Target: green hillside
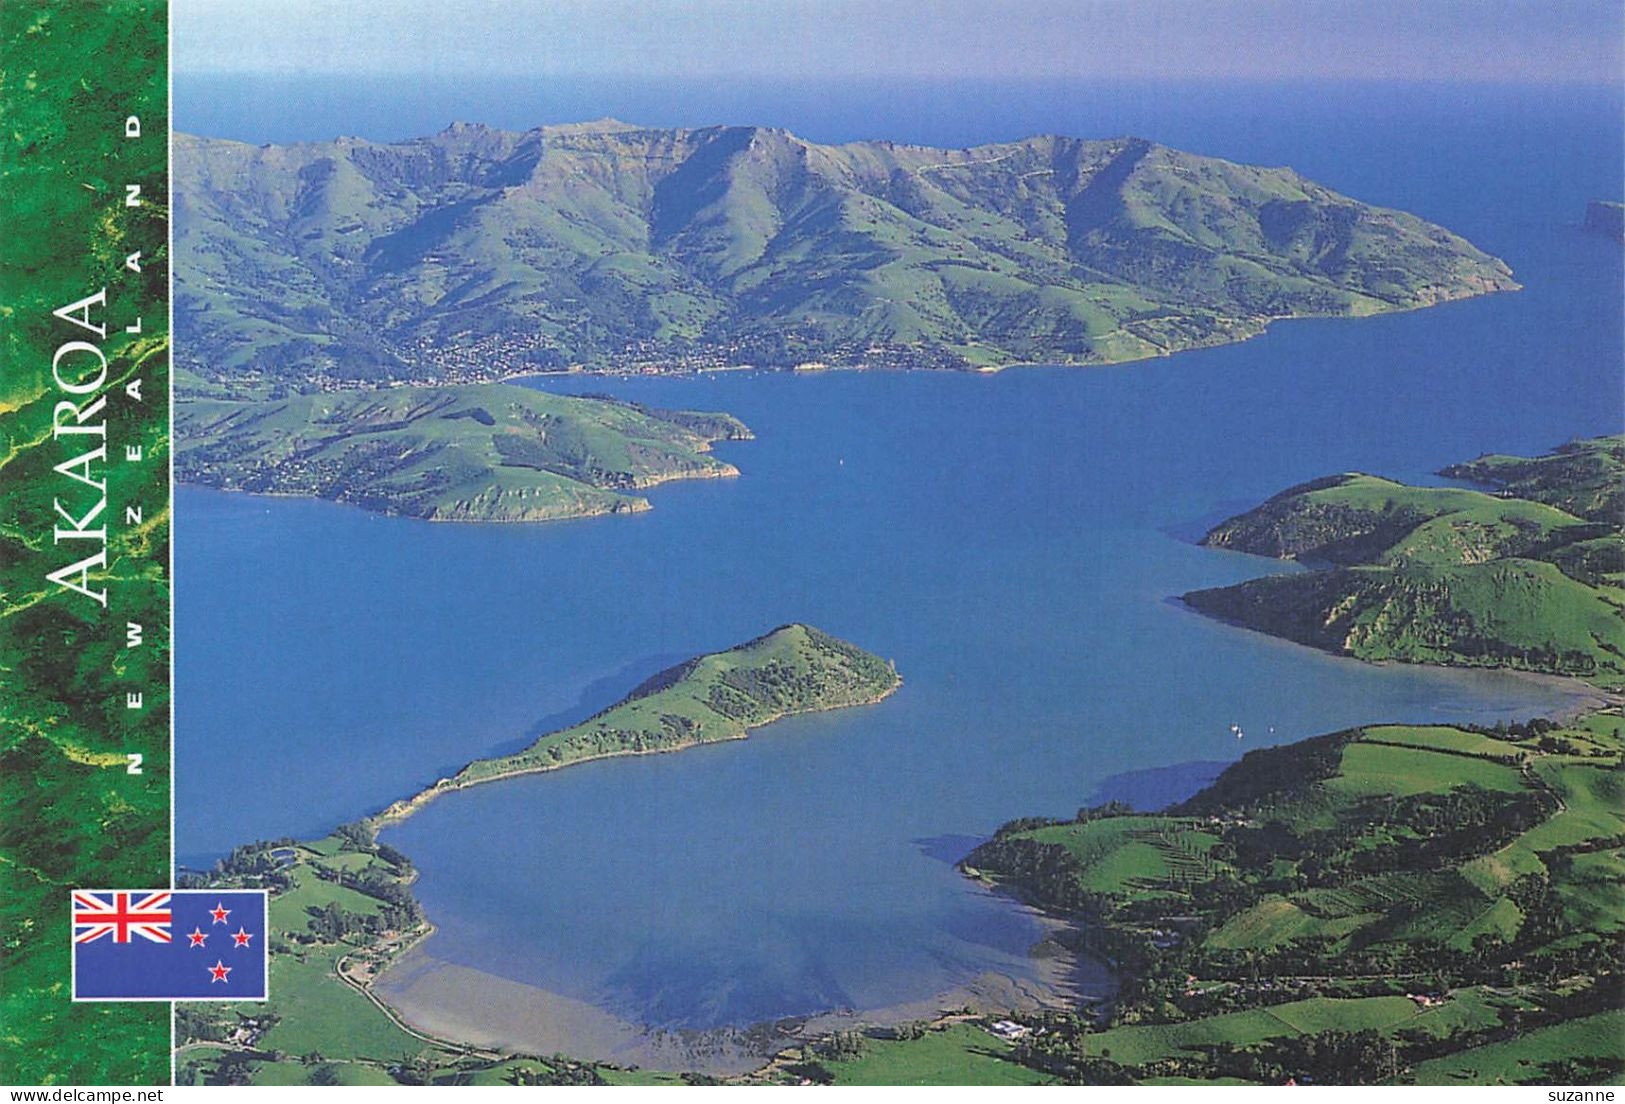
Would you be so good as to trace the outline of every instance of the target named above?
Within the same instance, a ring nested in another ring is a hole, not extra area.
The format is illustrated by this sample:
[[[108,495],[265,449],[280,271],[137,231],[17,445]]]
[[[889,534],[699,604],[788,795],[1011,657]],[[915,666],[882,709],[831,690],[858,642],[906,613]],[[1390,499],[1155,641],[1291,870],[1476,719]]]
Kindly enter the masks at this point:
[[[1037,905],[1085,924],[1085,947],[1113,962],[1125,980],[1103,1023],[1076,1016],[1055,1017],[1013,1057],[1070,1081],[1201,1080],[1468,1083],[1613,1080],[1625,1072],[1625,1054],[1597,1043],[1596,1015],[1619,1016],[1621,934],[1625,931],[1625,800],[1621,769],[1625,722],[1611,711],[1564,726],[1543,721],[1495,728],[1375,726],[1249,753],[1196,796],[1156,815],[1115,806],[1082,811],[1074,821],[1013,821],[964,860],[969,872],[1013,887]]]
[[[428,138],[385,144],[352,139],[267,147],[184,135],[176,137],[177,327],[184,370],[239,386],[338,379],[462,382],[570,366],[650,370],[819,362],[920,367],[983,367],[1024,361],[1108,364],[1250,337],[1276,318],[1394,311],[1516,287],[1506,266],[1443,229],[1401,212],[1359,204],[1283,168],[1248,167],[1127,138],[1093,141],[1052,136],[951,151],[879,141],[823,147],[778,129],[722,126],[664,131],[605,121],[510,133],[461,123]]]
[[[1508,494],[1554,505],[1570,513],[1598,522],[1620,522],[1625,516],[1625,437],[1616,436],[1576,441],[1560,446],[1543,457],[1529,458],[1493,454],[1443,469],[1442,475],[1503,488]]]
[[[828,1084],[842,1086],[999,1086],[1045,1084],[1050,1081],[1046,1074],[1012,1060],[1012,1044],[989,1033],[984,1026],[961,1015],[936,1024],[917,1022],[900,1029],[871,1032],[845,1031],[784,1051],[766,1069],[737,1080],[746,1084]]]
[[[476,760],[408,800],[391,806],[383,815],[384,821],[401,818],[441,793],[508,776],[554,769],[576,762],[610,756],[673,751],[703,743],[745,738],[751,730],[789,715],[874,703],[893,693],[902,682],[892,664],[856,646],[803,624],[787,624],[751,641],[721,652],[700,656],[653,676],[616,705],[574,726],[543,736],[515,755]]]
[[[1190,593],[1183,600],[1201,612],[1328,650],[1365,659],[1516,668],[1584,677],[1611,686],[1625,678],[1625,519],[1619,512],[1623,438],[1575,442],[1541,458],[1487,457],[1446,471],[1497,485],[1495,494],[1456,488],[1412,487],[1361,473],[1330,477],[1289,489],[1259,507],[1212,529],[1204,545],[1308,562],[1319,569]]]
[[[183,481],[261,493],[313,495],[385,512],[435,520],[534,521],[648,509],[648,501],[632,492],[674,479],[737,475],[737,469],[706,454],[712,441],[748,439],[750,431],[730,415],[658,410],[610,399],[562,397],[511,384],[349,390],[251,401],[200,398],[178,405],[176,476]]]
[[[563,765],[580,759],[673,750],[695,744],[742,738],[752,729],[790,715],[873,703],[891,694],[902,682],[892,664],[858,647],[803,624],[789,624],[726,651],[700,656],[653,676],[616,705],[579,724],[543,737],[517,755],[473,762],[452,778],[455,786],[501,775]]]

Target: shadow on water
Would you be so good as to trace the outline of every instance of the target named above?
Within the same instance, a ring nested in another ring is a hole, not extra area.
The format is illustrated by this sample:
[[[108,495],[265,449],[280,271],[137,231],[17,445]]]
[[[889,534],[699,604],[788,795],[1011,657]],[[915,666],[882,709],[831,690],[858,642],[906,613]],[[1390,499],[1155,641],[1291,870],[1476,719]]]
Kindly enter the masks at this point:
[[[453,761],[443,761],[436,772],[420,780],[418,788],[428,787],[437,779],[448,777],[460,770],[472,759],[514,754],[527,747],[542,735],[571,726],[615,704],[650,677],[690,657],[667,653],[647,657],[621,667],[613,673],[589,683],[570,707],[544,716],[532,724],[523,734],[489,746],[484,750]],[[227,851],[199,851],[177,855],[177,872],[207,872]],[[320,824],[292,834],[301,838],[315,838],[332,828],[334,824]],[[374,815],[398,798],[393,797],[368,810],[367,815]]]
[[[910,842],[923,855],[951,865],[956,864],[982,843],[986,841],[986,837],[962,834],[945,834],[936,836],[917,838]]]
[[[1211,783],[1232,762],[1203,760],[1125,772],[1105,778],[1090,797],[1087,804],[1093,806],[1113,801],[1123,802],[1142,812],[1156,811],[1189,798]]]
[[[1201,760],[1125,772],[1106,777],[1083,803],[1083,807],[1092,807],[1114,801],[1124,802],[1138,812],[1153,812],[1187,799],[1211,783],[1233,761],[1223,760]],[[914,839],[910,842],[922,855],[952,865],[960,862],[990,837],[952,833]]]
[[[686,661],[691,656],[674,653],[666,653],[640,659],[624,666],[614,672],[587,685],[576,702],[570,707],[543,717],[533,724],[516,746],[500,753],[519,750],[541,736],[575,724],[617,703],[632,690],[654,675]]]
[[[661,654],[638,660],[588,684],[570,707],[542,716],[519,736],[492,745],[479,757],[492,757],[518,753],[542,736],[572,726],[616,704],[632,690],[654,675],[684,661],[689,657],[677,654]],[[449,765],[451,772],[460,769],[468,760]]]
[[[1167,536],[1184,543],[1197,544],[1213,529],[1222,523],[1256,508],[1263,499],[1229,499],[1215,505],[1213,509],[1198,516],[1177,521],[1158,527],[1158,531]]]

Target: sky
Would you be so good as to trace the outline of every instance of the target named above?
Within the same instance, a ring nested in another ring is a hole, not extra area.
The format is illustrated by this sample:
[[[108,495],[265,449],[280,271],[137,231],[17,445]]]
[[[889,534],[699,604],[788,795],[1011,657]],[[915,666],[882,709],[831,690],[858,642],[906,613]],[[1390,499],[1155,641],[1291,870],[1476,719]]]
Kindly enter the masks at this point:
[[[899,77],[1300,80],[1304,79],[1589,84],[1625,81],[1625,5],[1616,0],[779,0],[256,0],[173,0],[174,63],[180,73],[520,75],[838,78],[883,75]]]

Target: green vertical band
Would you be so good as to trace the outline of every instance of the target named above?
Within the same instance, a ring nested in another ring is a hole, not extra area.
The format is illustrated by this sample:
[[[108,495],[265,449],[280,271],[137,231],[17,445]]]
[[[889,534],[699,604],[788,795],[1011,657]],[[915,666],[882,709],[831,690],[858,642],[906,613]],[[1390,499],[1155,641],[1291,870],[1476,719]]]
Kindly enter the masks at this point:
[[[167,5],[161,0],[9,0],[0,7],[0,203],[5,225],[0,267],[0,1082],[15,1084],[149,1084],[169,1082],[169,1005],[71,1002],[69,889],[170,885],[170,583]]]

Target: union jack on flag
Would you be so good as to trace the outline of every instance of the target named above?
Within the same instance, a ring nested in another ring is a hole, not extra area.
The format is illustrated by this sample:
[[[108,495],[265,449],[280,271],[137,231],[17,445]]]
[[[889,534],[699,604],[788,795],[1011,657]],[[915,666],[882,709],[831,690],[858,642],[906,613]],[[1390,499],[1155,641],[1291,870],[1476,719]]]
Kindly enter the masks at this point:
[[[133,937],[158,943],[169,943],[172,939],[171,928],[170,891],[146,893],[123,891],[102,892],[88,891],[74,891],[73,898],[74,943],[79,944],[93,942],[111,935],[115,943],[129,943]]]

